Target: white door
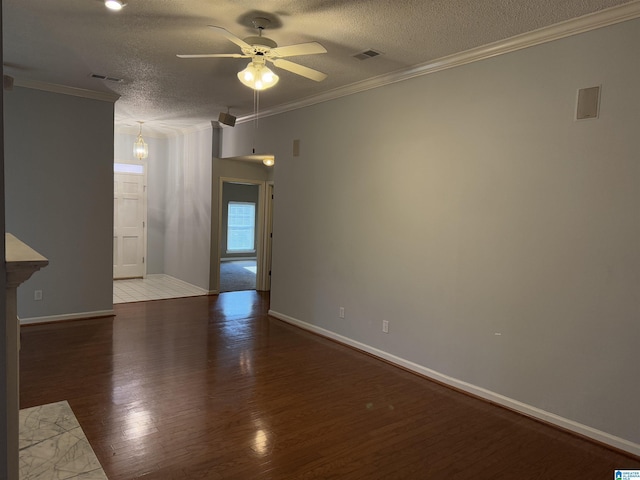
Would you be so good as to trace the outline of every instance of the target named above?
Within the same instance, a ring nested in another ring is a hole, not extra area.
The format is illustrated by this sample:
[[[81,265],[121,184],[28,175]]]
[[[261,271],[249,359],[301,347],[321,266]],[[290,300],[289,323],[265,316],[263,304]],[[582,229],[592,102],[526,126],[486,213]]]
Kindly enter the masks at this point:
[[[114,173],[114,234],[113,243],[114,279],[122,278],[143,277],[145,273],[145,196],[144,173]]]

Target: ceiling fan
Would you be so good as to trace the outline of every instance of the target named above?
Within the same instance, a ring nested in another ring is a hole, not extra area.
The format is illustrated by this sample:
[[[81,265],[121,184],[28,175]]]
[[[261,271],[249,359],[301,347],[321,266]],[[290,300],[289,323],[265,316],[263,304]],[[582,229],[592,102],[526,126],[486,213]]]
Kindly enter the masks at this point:
[[[272,39],[262,36],[262,32],[271,22],[265,18],[259,17],[254,19],[252,23],[258,31],[258,36],[253,36],[241,39],[222,27],[209,25],[209,27],[240,47],[242,53],[214,54],[176,55],[180,58],[251,58],[251,63],[237,75],[242,83],[256,90],[262,90],[274,85],[278,82],[278,77],[266,66],[266,62],[271,62],[274,66],[312,80],[320,82],[326,78],[326,74],[305,66],[283,59],[287,57],[325,53],[328,51],[318,42],[311,42],[280,47]]]

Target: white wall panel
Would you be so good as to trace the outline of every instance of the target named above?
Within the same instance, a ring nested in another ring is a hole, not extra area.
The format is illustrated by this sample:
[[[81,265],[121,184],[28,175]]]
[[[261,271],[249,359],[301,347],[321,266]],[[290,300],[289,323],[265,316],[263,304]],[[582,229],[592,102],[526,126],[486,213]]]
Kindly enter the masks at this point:
[[[165,273],[209,291],[209,273],[211,242],[211,193],[212,171],[212,137],[211,126],[167,139],[167,164],[165,200],[165,252],[164,263]]]

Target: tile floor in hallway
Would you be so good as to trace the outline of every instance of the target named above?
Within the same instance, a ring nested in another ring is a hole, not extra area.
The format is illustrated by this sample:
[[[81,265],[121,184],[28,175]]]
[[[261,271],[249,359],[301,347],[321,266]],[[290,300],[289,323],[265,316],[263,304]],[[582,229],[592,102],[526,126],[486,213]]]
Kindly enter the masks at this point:
[[[168,275],[162,274],[151,274],[142,279],[132,279],[114,280],[113,285],[113,304],[154,300],[205,295],[209,294],[206,290],[182,281]]]

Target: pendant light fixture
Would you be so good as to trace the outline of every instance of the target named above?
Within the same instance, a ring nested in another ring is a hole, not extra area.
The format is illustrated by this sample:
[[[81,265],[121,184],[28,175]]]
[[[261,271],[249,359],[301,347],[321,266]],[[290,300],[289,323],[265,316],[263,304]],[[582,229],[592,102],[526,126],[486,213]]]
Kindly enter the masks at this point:
[[[239,80],[246,86],[258,91],[267,89],[277,84],[279,80],[278,76],[266,66],[264,59],[257,56],[247,65],[247,67],[238,73]]]
[[[144,122],[139,121],[140,126],[139,127],[139,133],[135,142],[133,146],[133,153],[135,157],[139,160],[146,159],[148,156],[148,146],[144,140],[141,133],[142,125]]]

